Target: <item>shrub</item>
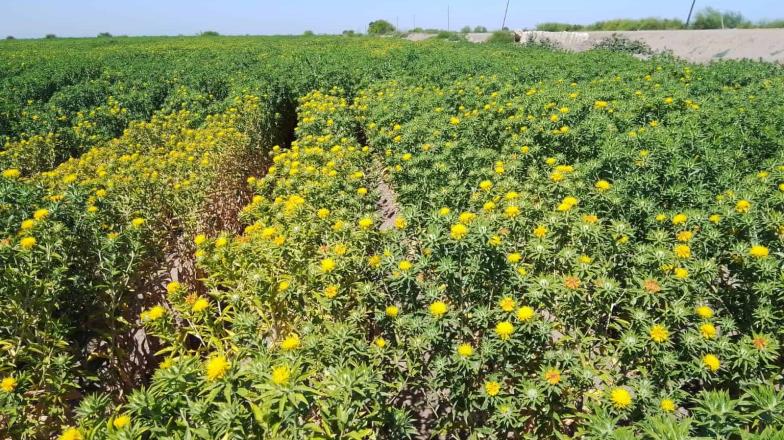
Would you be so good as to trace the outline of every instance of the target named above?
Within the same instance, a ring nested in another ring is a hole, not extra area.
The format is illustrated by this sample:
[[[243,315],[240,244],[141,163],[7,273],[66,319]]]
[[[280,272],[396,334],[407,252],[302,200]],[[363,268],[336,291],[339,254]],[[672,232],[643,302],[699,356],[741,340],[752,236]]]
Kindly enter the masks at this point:
[[[515,38],[513,33],[505,31],[496,31],[492,33],[492,34],[486,42],[493,44],[500,44],[513,43],[515,42]]]
[[[631,39],[614,34],[612,36],[605,38],[595,44],[592,49],[606,50],[610,51],[641,55],[651,55],[653,52],[649,45],[641,41]]]
[[[563,23],[550,22],[546,23],[541,23],[536,25],[536,30],[541,31],[553,32],[574,31],[579,31],[584,29],[584,26],[580,25]]]
[[[390,34],[396,32],[395,28],[392,24],[385,20],[375,20],[377,21],[370,22],[368,26],[368,35],[381,35]]]
[[[711,7],[707,7],[697,12],[693,22],[692,27],[696,29],[710,29],[733,28],[750,27],[751,23],[743,17],[743,15],[739,12],[730,11],[722,12]]]
[[[436,38],[438,39],[450,41],[464,41],[466,35],[455,32],[445,31],[441,30],[436,34]]]

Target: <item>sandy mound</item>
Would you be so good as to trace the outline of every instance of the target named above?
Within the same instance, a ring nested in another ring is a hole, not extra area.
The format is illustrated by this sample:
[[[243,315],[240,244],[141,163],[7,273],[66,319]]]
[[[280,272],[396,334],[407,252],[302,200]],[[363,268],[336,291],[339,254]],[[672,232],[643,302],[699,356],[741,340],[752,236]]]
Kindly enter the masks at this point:
[[[729,29],[725,30],[683,30],[659,31],[588,32],[562,32],[516,31],[520,41],[524,42],[531,38],[535,40],[546,39],[567,50],[580,51],[589,49],[602,40],[616,34],[632,40],[642,41],[656,51],[671,50],[675,55],[693,62],[706,62],[723,59],[749,59],[779,62],[784,61],[784,29]]]

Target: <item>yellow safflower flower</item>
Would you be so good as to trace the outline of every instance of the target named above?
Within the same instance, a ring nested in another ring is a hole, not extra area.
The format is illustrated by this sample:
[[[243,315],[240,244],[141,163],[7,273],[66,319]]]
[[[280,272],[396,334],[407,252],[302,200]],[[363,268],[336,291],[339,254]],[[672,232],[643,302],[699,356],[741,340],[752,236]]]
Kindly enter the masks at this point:
[[[710,323],[705,323],[700,325],[699,330],[701,335],[706,339],[712,339],[716,337],[717,331],[714,325]]]
[[[358,225],[361,229],[366,230],[370,228],[373,224],[373,222],[372,218],[368,217],[363,217],[358,221]]]
[[[715,355],[711,354],[707,354],[701,359],[705,367],[712,372],[715,372],[720,369],[721,364],[719,359]]]
[[[334,260],[330,258],[326,258],[321,260],[320,265],[322,272],[327,273],[328,273],[334,270],[336,266],[336,264]]]
[[[768,256],[769,254],[769,250],[767,247],[760,245],[752,245],[750,249],[749,250],[749,255],[755,258],[764,258]]]
[[[474,352],[474,350],[471,344],[467,343],[463,343],[459,345],[458,344],[457,351],[456,349],[458,355],[464,358],[466,358],[472,356]]]
[[[610,394],[611,401],[616,408],[623,409],[629,407],[632,403],[632,397],[628,390],[619,387],[613,389]]]
[[[274,367],[272,371],[271,378],[272,382],[277,385],[283,385],[287,384],[289,380],[291,375],[291,369],[287,366],[283,365]]]
[[[5,391],[3,392],[9,393],[13,392],[17,385],[17,380],[14,378],[9,376],[4,378],[0,382],[0,390]]]
[[[391,318],[395,318],[397,317],[399,313],[399,308],[394,305],[390,305],[386,307],[385,312],[386,316]]]
[[[41,208],[43,209],[39,209],[34,212],[33,217],[36,220],[41,220],[45,218],[50,214],[49,210],[45,209]]]
[[[10,179],[14,179],[19,178],[21,174],[20,170],[13,168],[9,168],[11,169],[7,169],[3,170],[2,175],[5,178]]]
[[[63,431],[63,433],[59,436],[59,440],[82,440],[83,437],[78,429],[73,427],[69,427]]]
[[[682,259],[687,259],[691,257],[691,251],[688,245],[682,244],[678,244],[673,247],[673,251],[677,258]]]
[[[596,215],[592,214],[587,214],[582,216],[582,221],[589,224],[593,224],[597,223],[599,219]]]
[[[161,318],[166,314],[166,310],[162,305],[157,305],[141,313],[140,318],[144,321],[153,321],[157,320]]]
[[[125,414],[124,414],[115,418],[112,423],[115,428],[118,429],[122,429],[129,425],[130,425],[131,419],[129,415]]]
[[[434,302],[430,304],[429,309],[431,315],[437,318],[440,318],[448,312],[448,305],[444,302],[439,300]]]
[[[578,204],[578,200],[574,197],[568,196],[563,199],[556,209],[559,211],[564,212],[571,210],[572,208]]]
[[[695,313],[701,318],[705,319],[709,319],[713,317],[714,313],[712,309],[708,306],[704,305],[702,305],[695,308]]]
[[[207,380],[212,381],[219,379],[223,377],[230,367],[230,363],[228,361],[223,355],[217,355],[212,357],[206,362],[205,367],[206,374]]]
[[[467,225],[473,221],[476,217],[476,214],[475,214],[471,212],[462,212],[458,217],[458,221],[463,224]]]
[[[666,398],[661,400],[660,405],[660,409],[666,412],[670,412],[670,413],[675,411],[676,405],[674,401]]]
[[[534,309],[529,306],[521,306],[517,311],[517,318],[521,321],[528,321],[534,318],[536,313]]]
[[[452,239],[459,240],[463,239],[468,233],[468,229],[463,223],[457,223],[459,224],[452,225],[450,231],[450,235]]]
[[[166,289],[168,294],[173,294],[181,290],[182,286],[180,285],[182,284],[177,281],[172,281],[167,284]]]
[[[684,230],[686,231],[681,231],[676,234],[676,240],[680,242],[685,242],[683,243],[690,241],[693,237],[693,233],[692,231]]]
[[[504,296],[506,297],[501,298],[499,302],[499,307],[505,312],[510,312],[514,309],[516,304],[514,299],[508,296]]]
[[[289,335],[282,341],[280,345],[281,349],[287,351],[296,349],[300,347],[301,343],[300,339],[298,335],[293,333]]]
[[[29,250],[33,248],[36,245],[37,241],[34,237],[29,237],[29,236],[21,239],[19,243],[21,248],[24,250]]]
[[[605,180],[600,180],[595,183],[596,190],[597,189],[600,191],[605,191],[610,189],[612,185],[607,181]]]
[[[500,383],[496,381],[488,381],[490,382],[486,382],[484,386],[485,392],[489,397],[493,397],[499,394],[501,387]]]
[[[674,269],[674,274],[677,279],[684,279],[688,278],[689,274],[688,270],[684,268],[679,267]]]
[[[652,327],[649,332],[650,337],[653,341],[657,343],[661,343],[666,342],[669,338],[669,331],[663,325],[657,324]]]
[[[337,295],[339,290],[339,286],[335,285],[330,285],[324,288],[324,294],[328,299],[334,299]]]
[[[204,311],[208,308],[210,303],[209,302],[206,298],[200,297],[193,302],[193,304],[191,308],[192,312],[196,313],[200,313]]]
[[[552,385],[557,385],[561,380],[561,373],[558,369],[552,368],[544,371],[544,377],[545,381]]]
[[[678,213],[672,217],[672,224],[676,225],[683,224],[688,220],[688,216],[687,215],[682,213]]]
[[[498,337],[502,340],[508,340],[514,331],[514,327],[511,322],[507,321],[503,321],[496,324],[495,331]]]

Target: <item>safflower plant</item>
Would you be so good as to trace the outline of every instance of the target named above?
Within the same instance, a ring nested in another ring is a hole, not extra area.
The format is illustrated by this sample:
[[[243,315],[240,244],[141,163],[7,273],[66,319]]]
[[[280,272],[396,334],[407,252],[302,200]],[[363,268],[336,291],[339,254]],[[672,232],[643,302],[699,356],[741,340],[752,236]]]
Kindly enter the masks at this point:
[[[783,422],[781,244],[784,233],[784,164],[781,119],[752,110],[754,105],[781,108],[784,80],[774,68],[743,63],[696,67],[665,57],[643,62],[601,54],[572,55],[435,45],[416,48],[362,39],[317,70],[274,57],[306,79],[288,79],[255,94],[234,83],[229,98],[217,80],[207,93],[173,83],[161,111],[139,121],[117,100],[64,122],[49,142],[40,119],[58,119],[34,102],[41,117],[7,120],[36,135],[33,166],[20,167],[22,137],[11,141],[0,183],[2,287],[2,349],[7,355],[0,364],[0,427],[20,437],[99,438],[779,438]],[[122,366],[127,357],[117,335],[140,329],[153,346],[146,374]],[[47,156],[75,126],[89,147],[77,157]],[[454,60],[416,77],[405,67],[432,58]],[[172,277],[167,264],[172,255],[189,260],[189,276]],[[505,73],[518,56],[550,67]],[[361,73],[337,66],[343,53],[368,64]],[[124,384],[116,389],[101,388],[91,376]],[[391,77],[375,70],[378,60],[390,60]],[[152,273],[156,288],[143,291],[139,282]]]

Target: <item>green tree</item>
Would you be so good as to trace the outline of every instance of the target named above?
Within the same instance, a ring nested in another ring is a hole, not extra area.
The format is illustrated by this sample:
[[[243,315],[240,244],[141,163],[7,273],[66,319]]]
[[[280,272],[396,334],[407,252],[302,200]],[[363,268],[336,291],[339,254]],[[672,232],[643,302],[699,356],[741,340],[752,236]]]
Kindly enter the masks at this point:
[[[481,26],[476,26],[473,31],[473,32],[478,33],[484,33],[488,32],[487,28],[484,26],[483,26],[479,25]]]
[[[392,24],[385,20],[375,20],[377,21],[370,22],[368,28],[368,34],[375,35],[380,35],[393,33],[397,30]]]
[[[466,26],[463,27],[460,32],[463,33],[470,33],[471,31],[471,27],[466,25]]]
[[[710,6],[699,11],[695,16],[693,27],[696,29],[712,29],[731,28],[748,27],[752,24],[739,12],[730,11],[722,12]]]

